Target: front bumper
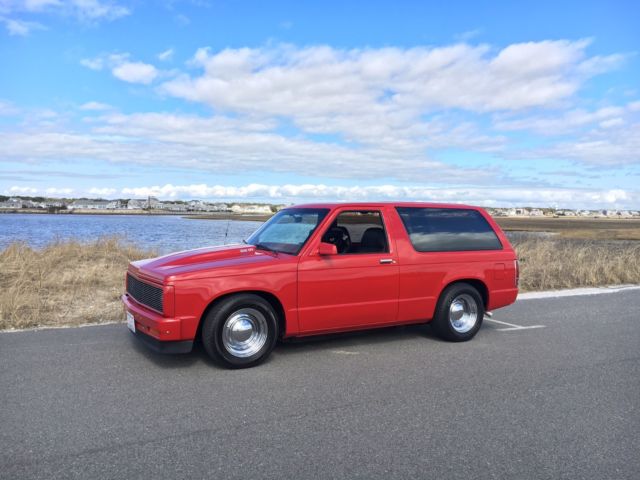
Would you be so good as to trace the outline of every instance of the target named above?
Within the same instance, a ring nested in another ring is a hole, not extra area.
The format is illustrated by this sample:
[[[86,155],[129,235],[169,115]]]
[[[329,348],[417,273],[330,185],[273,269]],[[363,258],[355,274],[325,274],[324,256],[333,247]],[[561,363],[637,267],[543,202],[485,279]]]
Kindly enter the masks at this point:
[[[135,336],[151,349],[157,352],[164,353],[187,353],[191,351],[194,343],[194,338],[184,338],[182,331],[182,324],[185,319],[177,318],[167,318],[156,312],[140,305],[126,293],[121,297],[125,310],[133,315],[135,323]]]
[[[161,341],[136,329],[136,332],[132,334],[154,352],[166,354],[180,354],[192,352],[194,340],[170,341]]]

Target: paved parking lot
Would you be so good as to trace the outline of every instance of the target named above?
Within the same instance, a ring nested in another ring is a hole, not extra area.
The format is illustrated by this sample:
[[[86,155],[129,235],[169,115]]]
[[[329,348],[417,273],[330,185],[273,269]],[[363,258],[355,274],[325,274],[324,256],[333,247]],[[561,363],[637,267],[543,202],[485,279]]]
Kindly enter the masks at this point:
[[[640,290],[601,295],[527,300],[497,312],[471,343],[451,344],[436,339],[427,327],[401,327],[279,345],[266,365],[238,372],[219,369],[208,361],[201,350],[185,356],[156,356],[137,343],[122,325],[0,334],[0,478],[223,478],[314,478],[635,479],[640,478]]]

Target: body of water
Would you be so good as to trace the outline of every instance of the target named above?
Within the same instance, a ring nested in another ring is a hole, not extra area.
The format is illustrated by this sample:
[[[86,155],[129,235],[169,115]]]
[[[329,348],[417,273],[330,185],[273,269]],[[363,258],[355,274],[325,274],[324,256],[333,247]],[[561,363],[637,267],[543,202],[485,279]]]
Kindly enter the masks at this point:
[[[228,243],[236,243],[246,238],[261,225],[261,222],[187,219],[180,216],[122,215],[83,215],[25,214],[0,214],[0,249],[15,241],[23,241],[34,247],[42,247],[58,239],[75,239],[83,241],[91,241],[103,236],[118,235],[140,247],[152,249],[163,254],[169,252]]]
[[[191,219],[169,215],[154,216],[150,215],[88,215],[20,214],[0,214],[0,249],[15,241],[23,241],[34,247],[42,247],[56,240],[73,239],[84,241],[91,241],[103,236],[118,235],[140,247],[154,250],[162,254],[182,250],[228,243],[237,243],[251,235],[262,222],[246,221]],[[507,236],[512,240],[553,235],[545,232],[508,232]]]

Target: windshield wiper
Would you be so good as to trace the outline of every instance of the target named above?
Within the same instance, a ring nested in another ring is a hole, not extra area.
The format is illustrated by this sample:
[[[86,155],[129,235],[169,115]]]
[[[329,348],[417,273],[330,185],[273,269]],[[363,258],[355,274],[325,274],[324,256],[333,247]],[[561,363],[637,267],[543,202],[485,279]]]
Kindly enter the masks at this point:
[[[256,243],[255,245],[254,243],[255,248],[275,253],[279,253],[279,251],[260,243]]]

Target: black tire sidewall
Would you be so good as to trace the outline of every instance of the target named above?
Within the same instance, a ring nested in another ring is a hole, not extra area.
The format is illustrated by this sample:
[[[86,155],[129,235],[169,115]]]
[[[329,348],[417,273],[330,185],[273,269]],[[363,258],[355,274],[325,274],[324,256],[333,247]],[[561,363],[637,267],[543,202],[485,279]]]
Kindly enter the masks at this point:
[[[278,324],[274,310],[270,303],[260,296],[253,294],[237,294],[222,300],[211,309],[205,319],[202,332],[202,339],[205,350],[216,361],[229,368],[245,368],[259,364],[266,359],[275,345],[278,335]],[[256,354],[245,358],[237,357],[228,352],[222,342],[222,331],[225,322],[230,315],[241,308],[254,308],[260,311],[265,317],[268,327],[267,340],[263,346]]]
[[[465,283],[456,283],[446,288],[441,295],[436,308],[436,313],[432,322],[437,334],[441,337],[449,341],[460,342],[472,339],[480,329],[483,321],[485,310],[483,299],[479,292],[472,285]],[[454,299],[461,294],[467,294],[473,297],[478,306],[478,317],[476,323],[472,329],[467,332],[463,333],[458,332],[454,329],[449,320],[449,312],[450,306]]]

